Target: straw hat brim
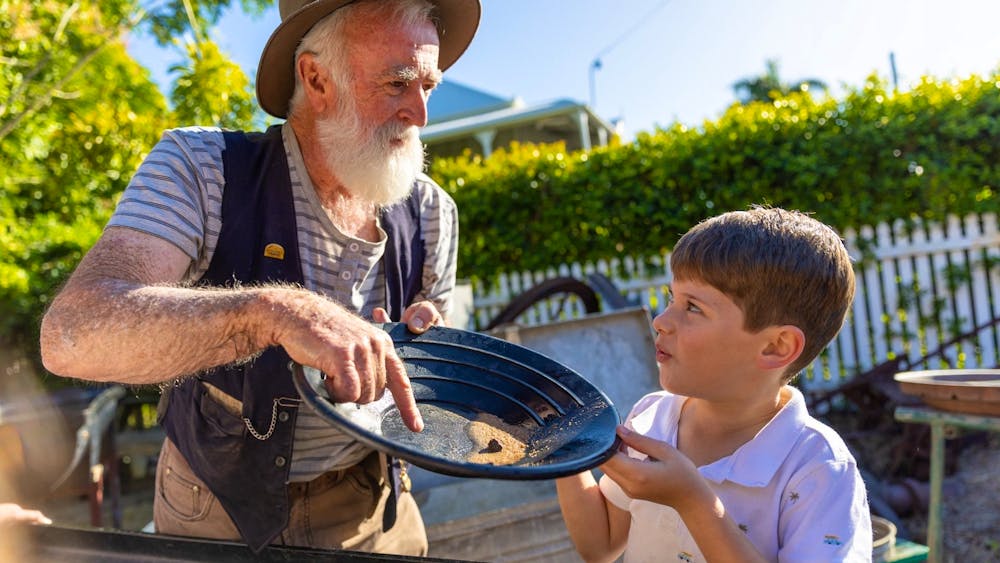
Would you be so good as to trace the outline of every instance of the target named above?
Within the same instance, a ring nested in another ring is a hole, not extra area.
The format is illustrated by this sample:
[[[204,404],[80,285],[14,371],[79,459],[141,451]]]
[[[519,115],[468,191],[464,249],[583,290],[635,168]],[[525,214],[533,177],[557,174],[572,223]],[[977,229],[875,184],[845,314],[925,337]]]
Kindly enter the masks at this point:
[[[283,20],[270,37],[263,50],[258,66],[256,84],[257,97],[261,107],[275,117],[283,118],[287,116],[288,104],[294,89],[294,56],[301,39],[321,19],[354,0],[319,0],[306,5]],[[435,6],[440,45],[439,52],[439,66],[442,71],[450,67],[466,50],[477,30],[481,14],[480,0],[430,0]]]

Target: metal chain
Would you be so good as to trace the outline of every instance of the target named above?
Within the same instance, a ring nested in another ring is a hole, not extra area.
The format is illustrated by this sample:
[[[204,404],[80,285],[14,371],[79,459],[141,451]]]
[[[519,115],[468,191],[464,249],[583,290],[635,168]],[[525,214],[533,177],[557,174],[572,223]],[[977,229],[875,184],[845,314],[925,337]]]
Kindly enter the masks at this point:
[[[248,430],[253,437],[261,441],[266,441],[273,433],[276,426],[277,416],[277,410],[279,402],[279,399],[273,399],[272,414],[269,428],[267,432],[262,435],[255,430],[250,419],[243,416],[243,420]]]
[[[271,437],[275,429],[278,414],[277,412],[278,406],[297,407],[301,400],[284,397],[280,397],[273,400],[272,413],[269,429],[264,435],[257,432],[249,418],[245,417],[242,418],[248,430],[253,437],[261,441],[264,441]]]

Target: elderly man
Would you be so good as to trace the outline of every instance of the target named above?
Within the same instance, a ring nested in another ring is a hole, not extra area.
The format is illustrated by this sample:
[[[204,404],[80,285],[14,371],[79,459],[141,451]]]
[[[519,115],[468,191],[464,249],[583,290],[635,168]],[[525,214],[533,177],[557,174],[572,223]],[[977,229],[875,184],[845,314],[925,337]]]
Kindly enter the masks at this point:
[[[131,181],[103,235],[80,264],[43,319],[41,343],[44,365],[54,373],[87,380],[162,385],[161,422],[167,434],[157,467],[154,518],[159,533],[245,541],[256,551],[270,543],[418,555],[428,551],[423,523],[397,464],[365,448],[300,404],[288,367],[290,360],[322,370],[332,401],[371,402],[389,390],[410,430],[423,429],[406,373],[389,337],[369,322],[403,321],[415,332],[443,321],[449,310],[455,278],[457,213],[453,200],[424,174],[418,129],[426,124],[428,96],[475,35],[481,12],[480,0],[280,0],[282,21],[263,50],[257,77],[257,97],[265,111],[288,120],[260,135],[189,127],[166,132]]]

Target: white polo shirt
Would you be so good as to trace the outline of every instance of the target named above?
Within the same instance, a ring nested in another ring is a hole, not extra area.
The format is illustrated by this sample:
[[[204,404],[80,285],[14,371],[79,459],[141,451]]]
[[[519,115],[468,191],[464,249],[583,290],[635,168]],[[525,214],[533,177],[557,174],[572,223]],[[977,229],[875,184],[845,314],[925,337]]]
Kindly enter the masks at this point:
[[[853,456],[837,432],[808,415],[803,395],[796,389],[788,387],[794,396],[754,438],[729,456],[699,468],[701,475],[708,480],[729,513],[759,551],[770,560],[790,562],[871,561],[873,536],[866,490]],[[600,489],[612,504],[631,513],[631,522],[624,558],[627,563],[672,561],[701,562],[705,560],[677,512],[670,507],[648,501],[631,499],[609,476],[600,479]],[[638,433],[676,446],[679,415],[686,398],[663,391],[647,395],[638,401],[627,418],[626,424]],[[645,457],[641,453],[630,451],[632,457]]]

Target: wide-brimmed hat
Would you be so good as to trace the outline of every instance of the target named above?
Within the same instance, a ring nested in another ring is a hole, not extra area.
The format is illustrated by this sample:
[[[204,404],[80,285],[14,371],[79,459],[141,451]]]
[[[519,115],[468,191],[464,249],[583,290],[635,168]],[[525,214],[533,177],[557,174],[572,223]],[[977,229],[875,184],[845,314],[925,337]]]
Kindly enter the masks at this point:
[[[272,34],[264,48],[257,70],[256,89],[258,101],[263,109],[272,115],[281,118],[286,117],[289,102],[295,86],[294,65],[295,52],[303,36],[321,19],[355,0],[279,0],[279,11],[282,21]],[[480,0],[428,0],[436,6],[435,14],[440,44],[439,51],[439,66],[442,71],[450,67],[466,50],[477,30],[481,14]]]

